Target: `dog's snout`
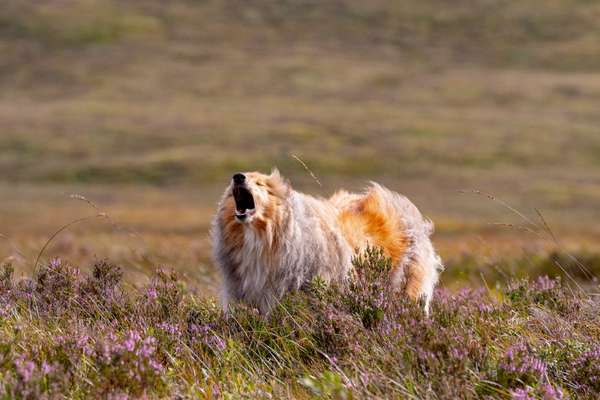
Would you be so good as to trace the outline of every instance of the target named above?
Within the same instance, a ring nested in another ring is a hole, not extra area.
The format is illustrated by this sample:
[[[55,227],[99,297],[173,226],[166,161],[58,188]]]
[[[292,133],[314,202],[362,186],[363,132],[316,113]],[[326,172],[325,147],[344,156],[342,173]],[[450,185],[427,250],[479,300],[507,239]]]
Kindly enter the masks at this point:
[[[240,173],[235,173],[232,178],[234,183],[237,184],[242,184],[244,183],[246,178],[244,174]]]

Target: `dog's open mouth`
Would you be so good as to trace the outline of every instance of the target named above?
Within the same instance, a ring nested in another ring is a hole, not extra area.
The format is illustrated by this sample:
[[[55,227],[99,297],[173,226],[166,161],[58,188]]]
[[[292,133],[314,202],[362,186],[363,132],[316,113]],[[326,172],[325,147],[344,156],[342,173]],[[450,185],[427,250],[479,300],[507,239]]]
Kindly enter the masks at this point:
[[[246,188],[246,187],[239,185],[234,186],[232,191],[236,206],[235,217],[239,220],[244,220],[254,212],[255,206],[254,199],[249,189]]]

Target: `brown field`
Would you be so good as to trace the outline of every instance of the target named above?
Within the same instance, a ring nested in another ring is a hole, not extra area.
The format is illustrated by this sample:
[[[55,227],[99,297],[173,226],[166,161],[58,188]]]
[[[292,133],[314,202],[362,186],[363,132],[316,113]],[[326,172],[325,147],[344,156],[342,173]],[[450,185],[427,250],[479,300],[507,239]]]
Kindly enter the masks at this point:
[[[283,1],[157,2],[48,0],[28,3],[8,0],[0,16],[0,260],[10,260],[22,273],[30,273],[45,242],[66,223],[102,212],[110,217],[87,220],[64,229],[50,242],[41,259],[57,256],[85,266],[95,258],[109,257],[123,266],[131,283],[144,283],[149,269],[168,264],[185,275],[188,283],[202,293],[213,294],[218,281],[210,261],[209,222],[220,193],[232,173],[239,170],[267,170],[276,165],[300,190],[325,195],[340,187],[355,189],[374,179],[409,196],[437,224],[435,243],[454,271],[445,282],[452,286],[477,281],[500,260],[565,249],[584,254],[598,251],[600,207],[600,30],[597,23],[600,5],[585,0],[501,2],[459,1],[449,8],[444,1]],[[536,224],[536,228],[501,202],[473,193],[473,189],[489,193],[518,210]],[[562,245],[557,247],[534,210],[539,209]],[[320,187],[291,155],[300,156],[323,183]],[[465,256],[483,260],[478,268],[460,266]],[[98,206],[70,198],[70,194],[81,194]]]

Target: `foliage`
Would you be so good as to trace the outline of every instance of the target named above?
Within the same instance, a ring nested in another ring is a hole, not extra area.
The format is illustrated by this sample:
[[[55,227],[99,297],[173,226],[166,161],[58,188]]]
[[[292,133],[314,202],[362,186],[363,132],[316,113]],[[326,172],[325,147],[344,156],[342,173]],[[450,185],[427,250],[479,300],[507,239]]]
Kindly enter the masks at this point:
[[[41,267],[32,279],[14,280],[11,265],[3,265],[0,275],[0,394],[4,398],[76,397],[132,398],[145,397],[218,398],[259,397],[328,398],[332,399],[417,397],[422,398],[474,398],[489,397],[527,399],[597,398],[600,392],[598,377],[600,326],[597,301],[550,278],[516,281],[497,292],[467,289],[454,293],[441,289],[436,292],[429,319],[424,316],[419,306],[388,289],[389,263],[378,250],[371,249],[354,261],[356,273],[345,287],[327,286],[317,278],[301,291],[290,294],[266,317],[242,305],[236,305],[227,319],[212,299],[190,294],[175,274],[162,267],[146,287],[126,294],[121,286],[122,270],[107,261],[97,261],[88,277],[67,263],[56,259]]]

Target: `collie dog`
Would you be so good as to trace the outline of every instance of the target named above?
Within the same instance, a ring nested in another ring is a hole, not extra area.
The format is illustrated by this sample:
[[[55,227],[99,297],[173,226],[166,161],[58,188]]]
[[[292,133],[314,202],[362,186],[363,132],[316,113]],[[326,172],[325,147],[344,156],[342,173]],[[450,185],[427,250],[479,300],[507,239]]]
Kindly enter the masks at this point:
[[[225,313],[231,299],[240,300],[258,308],[261,313],[267,313],[286,292],[299,288],[317,275],[326,282],[343,282],[351,273],[353,256],[365,250],[369,246],[380,247],[393,264],[391,283],[411,298],[422,303],[427,314],[439,272],[443,269],[441,260],[435,251],[429,237],[433,230],[433,224],[422,216],[416,207],[405,197],[373,182],[363,193],[357,194],[339,191],[328,199],[317,198],[295,191],[276,169],[269,175],[254,172],[238,173],[234,175],[220,202],[211,230],[215,259],[223,278],[222,302]]]

